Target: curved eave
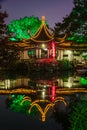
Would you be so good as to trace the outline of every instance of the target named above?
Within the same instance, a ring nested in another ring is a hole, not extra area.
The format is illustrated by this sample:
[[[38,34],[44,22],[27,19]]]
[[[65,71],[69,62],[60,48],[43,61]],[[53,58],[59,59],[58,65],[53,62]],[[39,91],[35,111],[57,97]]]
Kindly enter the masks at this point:
[[[54,36],[47,27],[48,26],[44,23],[45,24],[41,24],[41,25],[37,31],[34,36],[31,37],[36,38],[44,31],[49,38],[53,37]]]
[[[80,46],[67,46],[69,45],[63,46],[61,45],[56,47],[59,49],[63,49],[63,50],[67,49],[74,50],[87,50],[87,46],[84,47]]]
[[[30,39],[34,42],[40,43],[45,42],[46,43],[51,41],[55,39],[53,38],[52,38],[48,40],[37,40],[32,38]]]
[[[63,40],[62,38],[61,41],[59,41],[55,40],[56,44],[61,44],[65,42],[64,38]]]
[[[80,43],[76,44],[78,43],[68,42],[62,42],[64,43],[56,44],[56,47],[59,49],[66,49],[79,50],[87,50],[87,44],[82,44]]]
[[[70,47],[65,47],[61,46],[63,47],[59,46],[58,49],[61,50],[66,50],[64,49],[69,50],[83,50],[87,51],[87,48],[82,48]]]
[[[40,28],[38,30],[35,35],[30,38],[31,40],[35,42],[40,42],[38,43],[43,42],[49,42],[53,40],[54,38],[54,36],[47,27],[45,23],[43,24],[41,24]]]
[[[36,47],[34,45],[23,42],[12,42],[7,45],[11,46],[14,45],[14,46],[19,48],[20,49],[28,49]]]
[[[58,42],[65,41],[67,36],[66,33],[64,36],[60,38],[56,37],[55,40],[56,38],[56,42]]]
[[[54,37],[54,36],[47,27],[45,23],[44,26],[43,26],[46,33],[49,38]]]

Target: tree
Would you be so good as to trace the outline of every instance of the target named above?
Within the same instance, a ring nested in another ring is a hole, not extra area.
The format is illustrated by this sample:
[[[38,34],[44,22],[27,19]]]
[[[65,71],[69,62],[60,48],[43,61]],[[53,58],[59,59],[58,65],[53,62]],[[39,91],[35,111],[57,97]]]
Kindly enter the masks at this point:
[[[86,130],[87,128],[87,124],[86,126],[87,122],[87,119],[86,121],[87,115],[87,101],[85,96],[81,96],[79,100],[76,101],[72,104],[72,108],[69,116],[70,118],[70,122],[71,126],[70,124],[70,130]]]
[[[4,19],[8,16],[6,12],[2,12],[2,8],[0,4],[0,66],[4,65],[2,64],[3,60],[3,57],[5,53],[5,49],[6,51],[5,47],[6,41],[5,43],[6,37],[5,33],[6,27],[6,25]]]
[[[6,33],[7,24],[6,26],[5,22],[5,18],[8,17],[7,13],[6,12],[2,12],[2,9],[0,5],[0,67],[3,68],[1,67],[8,68],[13,62],[14,64],[14,61],[18,59],[18,48],[13,45],[9,46],[9,42],[10,42],[7,34]]]
[[[68,16],[67,14],[65,18],[64,16],[62,23],[56,23],[54,29],[55,36],[60,36],[58,35],[64,34],[66,33],[68,37],[67,41],[68,40],[79,42],[84,42],[84,44],[87,40],[87,35],[86,37],[87,32],[86,27],[87,29],[87,14],[86,16],[87,12],[87,0],[75,0],[73,1],[74,5],[74,6],[70,14]],[[78,38],[80,35],[80,39],[78,41]]]
[[[9,16],[7,15],[6,11],[4,12],[2,12],[2,8],[0,4],[0,42],[3,41],[1,40],[5,38],[5,33],[6,25],[4,19]]]
[[[6,69],[12,69],[13,70],[15,66],[14,66],[17,60],[19,60],[19,48],[14,45],[15,44],[9,45],[12,43],[9,44],[10,41],[8,41],[8,38],[6,38],[2,40],[0,50],[0,67]]]
[[[83,22],[79,28],[73,32],[72,31],[72,35],[71,36],[67,38],[67,40],[72,41],[74,41],[78,43],[85,43],[86,45],[87,41],[87,21],[85,22]]]
[[[38,17],[30,16],[32,17],[26,17],[18,19],[20,20],[15,20],[11,21],[10,25],[9,23],[7,27],[8,31],[8,32],[11,36],[11,40],[20,40],[30,38],[30,36],[34,35],[35,33],[38,29],[41,23],[41,22]]]
[[[36,106],[33,107],[31,112],[29,113],[30,106],[32,102],[26,99],[23,103],[23,99],[27,96],[23,95],[17,95],[13,94],[8,96],[10,96],[10,100],[8,97],[6,101],[7,108],[9,108],[15,112],[17,112],[22,113],[26,115],[34,115],[38,114],[38,110]]]

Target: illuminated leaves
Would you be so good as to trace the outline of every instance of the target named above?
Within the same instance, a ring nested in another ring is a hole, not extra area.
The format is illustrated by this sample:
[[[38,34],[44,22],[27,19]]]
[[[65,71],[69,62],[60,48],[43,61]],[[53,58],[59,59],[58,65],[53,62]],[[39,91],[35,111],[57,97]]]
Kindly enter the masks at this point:
[[[83,77],[82,77],[80,82],[81,82],[82,85],[87,85],[87,79]]]
[[[27,102],[22,104],[21,103],[25,95],[12,95],[12,97],[10,98],[12,98],[10,106],[10,110],[11,109],[16,112],[22,112],[26,113],[28,109],[28,107],[27,107],[30,103],[31,102]]]
[[[9,105],[10,103],[9,108],[11,109],[15,112],[18,112],[23,113],[27,115],[32,114],[30,115],[34,115],[37,114],[37,110],[36,106],[34,106],[30,114],[28,111],[29,110],[31,103],[31,101],[27,100],[26,100],[23,102],[22,102],[24,97],[26,96],[24,95],[11,95],[11,98],[9,102],[10,102]]]
[[[32,17],[27,17],[21,18],[18,20],[14,20],[6,27],[8,27],[8,31],[12,38],[15,38],[10,40],[16,40],[20,39],[18,40],[26,39],[30,38],[30,36],[34,35],[38,29],[41,23],[41,22],[38,17],[30,16]]]

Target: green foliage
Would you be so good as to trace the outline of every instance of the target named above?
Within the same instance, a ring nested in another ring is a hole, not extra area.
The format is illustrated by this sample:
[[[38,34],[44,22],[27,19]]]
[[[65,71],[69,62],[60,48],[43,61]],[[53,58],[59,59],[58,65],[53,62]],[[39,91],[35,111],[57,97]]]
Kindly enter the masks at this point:
[[[87,7],[87,0],[73,0],[75,7]]]
[[[70,61],[66,59],[61,60],[59,62],[59,66],[61,70],[65,70],[72,69],[72,66]]]
[[[87,60],[87,54],[85,55],[81,56],[86,60]]]
[[[87,79],[84,77],[82,77],[80,81],[80,82],[82,85],[86,85],[87,87]]]
[[[30,115],[28,114],[32,115],[36,115],[38,110],[37,110],[36,106],[33,107],[31,112],[29,113],[28,111],[30,107],[31,103],[31,101],[27,100],[26,100],[23,102],[22,102],[24,97],[26,96],[24,95],[16,95],[12,94],[11,97],[9,105],[9,108],[13,110],[14,112],[18,112],[23,113],[27,115]]]
[[[11,95],[11,99],[12,97],[11,102],[9,107],[11,107],[9,108],[16,112],[19,112],[27,114],[28,112],[29,107],[31,103],[30,101],[25,101],[27,102],[22,103],[22,101],[25,95]]]
[[[8,24],[7,28],[8,32],[11,36],[11,40],[13,40],[14,41],[20,39],[18,40],[26,39],[30,38],[30,36],[34,35],[38,29],[41,24],[41,22],[38,17],[30,16],[32,17],[27,17],[21,18],[18,20],[14,20],[10,22],[12,23]]]
[[[70,130],[87,130],[87,99],[86,101],[84,97],[83,97],[81,98],[80,99],[80,100],[74,104],[73,105],[72,110],[70,115],[70,119],[71,125]]]
[[[58,35],[65,34],[66,32],[67,36],[67,39],[65,40],[74,41],[78,43],[87,43],[87,14],[86,16],[87,12],[87,0],[73,0],[74,6],[70,14],[63,18],[63,21],[60,23],[56,23],[54,29],[55,36],[60,36]]]
[[[87,43],[87,22],[83,22],[77,30],[73,32],[71,36],[68,38],[67,39],[67,40],[72,41],[74,41],[78,43]]]

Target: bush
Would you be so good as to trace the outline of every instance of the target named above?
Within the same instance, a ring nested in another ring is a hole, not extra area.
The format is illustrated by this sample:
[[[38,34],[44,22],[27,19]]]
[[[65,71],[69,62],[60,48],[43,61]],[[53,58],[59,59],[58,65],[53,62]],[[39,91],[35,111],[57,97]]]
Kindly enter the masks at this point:
[[[16,63],[16,65],[15,70],[20,73],[27,72],[28,71],[28,67],[26,63],[24,62],[20,62]]]
[[[69,70],[73,68],[71,62],[68,60],[62,59],[64,60],[59,61],[59,68],[62,70]]]

